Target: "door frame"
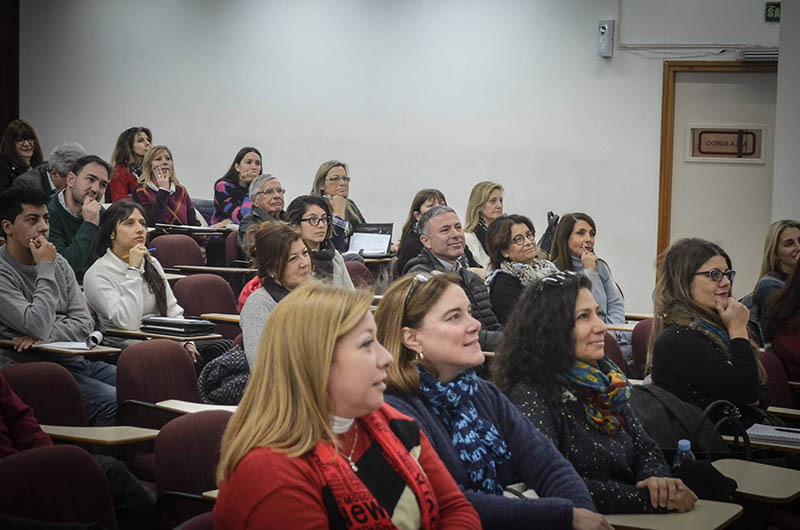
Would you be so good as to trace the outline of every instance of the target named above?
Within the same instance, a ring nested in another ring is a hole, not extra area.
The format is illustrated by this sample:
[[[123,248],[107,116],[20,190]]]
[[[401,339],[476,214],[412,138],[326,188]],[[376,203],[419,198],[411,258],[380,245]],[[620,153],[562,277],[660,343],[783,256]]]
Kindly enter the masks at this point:
[[[669,247],[670,241],[671,213],[671,201],[674,147],[674,126],[676,73],[681,72],[728,72],[751,73],[776,73],[778,69],[778,62],[752,63],[746,63],[735,61],[665,61],[663,67],[661,130],[659,181],[657,248],[657,259],[659,266],[665,250]]]

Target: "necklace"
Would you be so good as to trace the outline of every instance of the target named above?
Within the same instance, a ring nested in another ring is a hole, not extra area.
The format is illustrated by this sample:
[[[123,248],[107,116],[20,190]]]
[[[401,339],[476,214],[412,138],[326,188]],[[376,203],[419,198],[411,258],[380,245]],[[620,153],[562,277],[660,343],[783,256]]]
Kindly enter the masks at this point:
[[[348,461],[349,465],[353,472],[357,472],[358,468],[352,458],[357,444],[358,432],[358,426],[356,422],[354,422],[355,434],[353,444],[349,455],[345,455],[341,453]]]

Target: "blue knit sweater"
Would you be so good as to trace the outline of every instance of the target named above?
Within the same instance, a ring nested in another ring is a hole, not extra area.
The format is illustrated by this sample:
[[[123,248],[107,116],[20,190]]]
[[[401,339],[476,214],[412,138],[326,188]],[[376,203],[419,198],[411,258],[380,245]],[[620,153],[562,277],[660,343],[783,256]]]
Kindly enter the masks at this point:
[[[522,481],[539,495],[540,499],[509,498],[470,490],[464,492],[466,497],[474,506],[485,529],[545,528],[552,529],[572,529],[572,508],[583,508],[596,511],[586,485],[571,465],[547,438],[540,433],[493,384],[479,379],[474,405],[481,416],[494,424],[506,442],[511,452],[511,460],[497,468],[497,481],[505,486]],[[385,401],[401,412],[415,419],[429,439],[458,485],[467,483],[466,473],[444,424],[420,396],[403,394],[386,394]]]

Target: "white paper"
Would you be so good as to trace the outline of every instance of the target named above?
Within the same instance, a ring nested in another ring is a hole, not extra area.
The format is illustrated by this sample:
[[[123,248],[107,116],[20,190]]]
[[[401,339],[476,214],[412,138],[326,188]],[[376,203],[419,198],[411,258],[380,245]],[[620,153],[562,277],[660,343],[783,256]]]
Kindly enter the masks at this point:
[[[352,235],[348,252],[353,253],[359,253],[364,256],[377,255],[383,256],[387,253],[391,238],[391,234],[383,234],[365,233],[357,232]]]
[[[95,331],[90,334],[84,342],[76,341],[73,342],[67,341],[44,343],[33,346],[46,347],[50,347],[68,349],[88,350],[100,344],[102,341],[103,336],[99,331]]]

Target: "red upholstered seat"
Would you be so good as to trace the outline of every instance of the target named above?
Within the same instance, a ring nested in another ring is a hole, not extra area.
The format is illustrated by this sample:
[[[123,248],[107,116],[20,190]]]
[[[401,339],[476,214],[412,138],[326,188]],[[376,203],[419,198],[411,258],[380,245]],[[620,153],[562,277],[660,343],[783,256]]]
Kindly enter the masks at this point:
[[[173,291],[179,304],[183,309],[186,316],[198,317],[205,313],[214,313],[237,314],[236,299],[229,283],[219,276],[212,274],[194,274],[181,279],[176,283]],[[237,324],[217,323],[216,328],[218,333],[222,334],[224,338],[233,340],[241,331]]]

